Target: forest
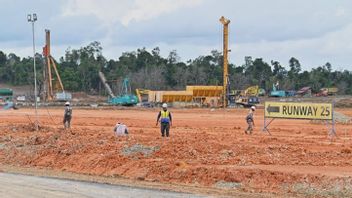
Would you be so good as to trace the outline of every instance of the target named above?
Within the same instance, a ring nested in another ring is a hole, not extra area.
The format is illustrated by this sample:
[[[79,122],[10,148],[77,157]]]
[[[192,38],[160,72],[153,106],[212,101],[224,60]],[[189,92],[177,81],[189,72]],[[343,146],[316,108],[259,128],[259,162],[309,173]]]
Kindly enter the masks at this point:
[[[103,49],[100,43],[95,41],[79,49],[67,49],[65,55],[56,60],[61,78],[66,90],[74,92],[80,91],[90,94],[104,94],[105,92],[99,79],[98,72],[102,71],[106,76],[113,89],[118,90],[121,83],[124,78],[129,78],[132,89],[141,88],[156,90],[180,90],[184,89],[186,85],[222,85],[223,77],[222,69],[223,61],[222,52],[214,50],[209,54],[200,56],[194,59],[183,62],[175,50],[170,52],[167,57],[160,56],[160,49],[157,47],[150,51],[143,48],[130,52],[124,52],[120,57],[108,60],[103,54]],[[262,88],[268,91],[272,89],[272,84],[279,81],[281,89],[290,90],[297,90],[303,87],[308,86],[312,88],[313,92],[317,92],[324,87],[337,87],[339,90],[339,94],[352,94],[352,73],[347,70],[334,70],[332,65],[328,62],[316,67],[310,66],[311,71],[303,70],[299,60],[292,56],[285,64],[274,60],[267,62],[261,58],[256,58],[249,56],[245,56],[242,66],[229,63],[229,71],[230,89],[243,89],[253,85],[258,85]],[[31,85],[33,81],[33,57],[20,57],[13,53],[6,54],[0,50],[0,83],[14,85]],[[37,71],[37,77],[39,88],[39,92],[43,87],[43,74],[44,62],[43,55],[36,53]]]

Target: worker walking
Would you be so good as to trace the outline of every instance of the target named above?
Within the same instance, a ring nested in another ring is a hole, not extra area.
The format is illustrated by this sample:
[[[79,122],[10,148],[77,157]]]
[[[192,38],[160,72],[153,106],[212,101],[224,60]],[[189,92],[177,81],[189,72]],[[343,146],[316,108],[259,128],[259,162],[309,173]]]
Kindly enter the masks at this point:
[[[166,134],[166,137],[169,137],[169,133],[170,127],[172,124],[172,118],[171,114],[167,109],[167,104],[165,103],[162,104],[162,109],[159,113],[157,117],[156,127],[158,124],[160,120],[161,134],[163,138]]]
[[[246,119],[248,126],[248,127],[245,131],[246,134],[252,134],[254,123],[254,113],[256,109],[255,105],[254,107],[253,105],[250,109],[250,110],[247,116],[246,115]]]
[[[72,107],[71,107],[69,102],[66,102],[65,105],[64,117],[63,122],[65,130],[66,128],[70,128],[70,124],[72,116]]]

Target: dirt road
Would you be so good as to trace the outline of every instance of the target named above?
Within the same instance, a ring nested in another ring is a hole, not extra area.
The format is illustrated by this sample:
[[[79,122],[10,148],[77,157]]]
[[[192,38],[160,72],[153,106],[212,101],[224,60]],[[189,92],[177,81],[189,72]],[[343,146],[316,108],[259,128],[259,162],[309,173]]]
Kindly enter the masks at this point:
[[[261,132],[263,121],[263,110],[258,110],[255,115],[256,127],[253,135],[244,134],[246,124],[244,120],[247,110],[243,109],[223,110],[197,109],[171,109],[174,121],[170,138],[161,139],[159,129],[154,126],[158,109],[133,109],[113,110],[91,109],[93,110],[73,109],[73,127],[71,131],[64,131],[61,126],[63,109],[51,109],[47,110],[42,108],[40,114],[41,132],[34,132],[29,124],[29,118],[33,121],[33,110],[25,109],[0,112],[0,164],[23,167],[44,168],[60,171],[109,177],[121,177],[135,180],[159,183],[167,183],[223,189],[227,191],[253,192],[260,193],[267,192],[280,194],[293,193],[308,195],[312,192],[318,196],[331,195],[341,196],[352,195],[352,125],[337,125],[337,138],[332,140],[327,137],[327,129],[325,124],[314,124],[306,120],[275,120],[270,127],[272,136]],[[117,121],[125,123],[130,129],[129,139],[114,137],[112,130]],[[338,109],[339,112],[352,117],[352,109]]]
[[[5,198],[24,198],[22,197],[31,198],[66,198],[70,197],[79,198],[102,198],[100,197],[109,198],[149,197],[164,198],[203,197],[205,196],[194,195],[190,194],[165,191],[130,187],[84,182],[68,180],[49,178],[23,175],[0,173],[0,197]]]

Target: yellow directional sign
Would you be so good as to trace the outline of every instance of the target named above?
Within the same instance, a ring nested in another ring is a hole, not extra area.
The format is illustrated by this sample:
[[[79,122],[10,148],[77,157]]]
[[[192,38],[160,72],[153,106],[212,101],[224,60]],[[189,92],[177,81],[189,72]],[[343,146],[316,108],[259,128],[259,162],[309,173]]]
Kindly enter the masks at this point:
[[[270,118],[283,118],[306,119],[328,120],[332,120],[333,118],[333,105],[330,103],[309,103],[287,102],[265,102],[265,117]]]

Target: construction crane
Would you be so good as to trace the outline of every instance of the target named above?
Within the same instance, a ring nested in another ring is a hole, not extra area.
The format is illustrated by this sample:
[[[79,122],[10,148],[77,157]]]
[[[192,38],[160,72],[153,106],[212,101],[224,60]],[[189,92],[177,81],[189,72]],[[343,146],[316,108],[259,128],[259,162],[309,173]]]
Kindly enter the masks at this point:
[[[220,19],[220,21],[223,25],[223,107],[226,108],[228,104],[228,102],[229,86],[228,65],[228,26],[230,22],[230,20],[225,18],[223,15]]]
[[[100,71],[99,72],[99,76],[104,86],[108,93],[111,98],[115,98],[116,97],[112,91],[108,83],[107,82],[107,81],[104,74]]]
[[[115,105],[132,106],[137,104],[138,100],[137,96],[131,93],[131,86],[130,86],[128,78],[125,78],[123,81],[120,93],[119,95],[116,95],[113,93],[111,88],[107,82],[107,81],[104,74],[100,71],[99,70],[99,75],[100,79],[104,85],[104,86],[107,91],[109,95],[108,102],[110,104]]]
[[[44,47],[43,48],[43,54],[45,58],[45,66],[43,71],[44,73],[44,91],[45,93],[44,100],[48,101],[59,100],[64,100],[71,99],[71,94],[67,93],[65,93],[64,87],[57,69],[57,67],[53,58],[51,55],[50,36],[50,30],[46,29],[45,32],[45,39],[46,43]],[[53,67],[57,80],[53,78],[52,71]],[[54,90],[56,91],[54,94]],[[55,84],[52,83],[54,82]],[[62,93],[59,92],[61,91]]]
[[[117,96],[109,99],[108,102],[111,104],[115,105],[132,106],[137,104],[138,103],[138,99],[136,95],[132,94],[131,89],[131,87],[128,78],[124,78],[121,89],[120,94]]]

